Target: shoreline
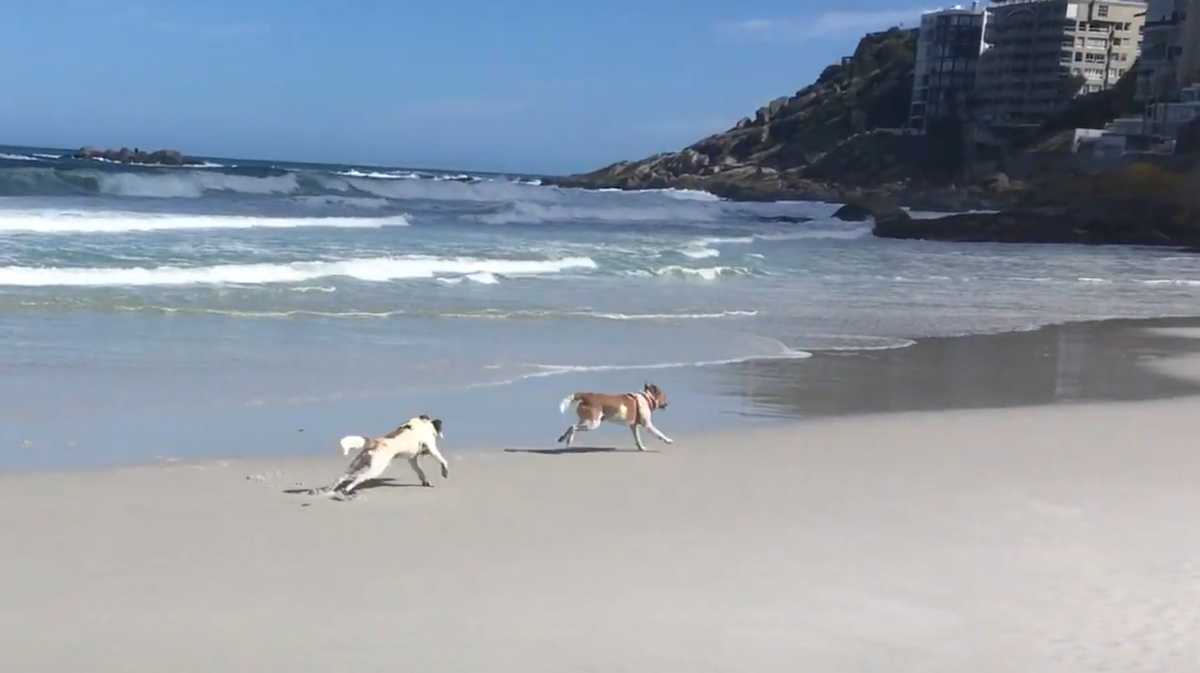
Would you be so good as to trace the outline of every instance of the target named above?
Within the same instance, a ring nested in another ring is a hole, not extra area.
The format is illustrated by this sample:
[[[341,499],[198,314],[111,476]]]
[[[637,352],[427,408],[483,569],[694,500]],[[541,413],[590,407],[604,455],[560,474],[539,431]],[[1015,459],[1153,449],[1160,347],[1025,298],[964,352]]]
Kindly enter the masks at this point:
[[[909,347],[881,350],[817,351],[805,359],[764,359],[710,367],[571,373],[520,380],[506,385],[373,397],[303,401],[293,405],[217,407],[165,415],[113,409],[94,411],[85,431],[52,423],[10,423],[0,430],[0,444],[9,448],[0,458],[0,475],[105,470],[223,460],[285,459],[332,455],[336,437],[352,432],[369,433],[419,413],[434,413],[447,421],[447,448],[465,454],[484,453],[500,444],[557,446],[552,442],[566,422],[557,412],[557,399],[575,389],[621,390],[648,375],[667,390],[673,405],[659,423],[668,434],[769,428],[847,416],[858,417],[905,412],[1042,406],[1094,402],[1142,401],[1200,396],[1200,382],[1171,376],[1162,367],[1200,352],[1200,341],[1170,331],[1200,329],[1200,317],[1071,322],[1018,332],[918,339]],[[625,447],[628,432],[609,426],[580,438]],[[527,419],[515,426],[511,418]]]

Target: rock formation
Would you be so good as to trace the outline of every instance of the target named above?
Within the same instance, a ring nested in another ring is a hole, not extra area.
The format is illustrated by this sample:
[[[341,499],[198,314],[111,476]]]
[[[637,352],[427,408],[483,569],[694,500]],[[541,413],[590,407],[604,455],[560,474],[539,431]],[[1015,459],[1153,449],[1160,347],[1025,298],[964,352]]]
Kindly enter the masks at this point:
[[[828,171],[810,176],[806,171],[840,146],[857,138],[873,137],[875,129],[904,127],[912,84],[916,37],[913,31],[894,29],[864,37],[852,57],[826,69],[815,83],[788,97],[775,99],[727,131],[710,136],[678,152],[660,154],[639,161],[620,162],[591,173],[559,179],[558,184],[569,186],[631,188],[687,187],[704,189],[733,198],[831,197],[841,193],[840,181]],[[864,152],[869,152],[873,140],[859,140]]]
[[[145,152],[139,149],[130,150],[124,147],[118,150],[112,149],[98,149],[90,147],[83,147],[72,155],[75,159],[105,160],[120,163],[154,164],[159,165],[178,166],[201,163],[184,157],[178,150],[165,149],[152,152]]]

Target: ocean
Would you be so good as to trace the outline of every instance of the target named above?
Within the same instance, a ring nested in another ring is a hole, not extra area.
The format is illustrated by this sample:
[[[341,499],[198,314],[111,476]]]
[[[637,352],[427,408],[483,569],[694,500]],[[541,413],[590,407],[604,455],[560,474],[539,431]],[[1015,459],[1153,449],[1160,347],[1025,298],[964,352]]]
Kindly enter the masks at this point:
[[[757,415],[753,400],[730,401],[711,373],[746,362],[787,364],[802,375],[804,359],[823,354],[857,356],[910,346],[921,338],[1013,332],[1069,321],[1195,315],[1200,304],[1200,272],[1194,255],[1168,249],[1042,245],[957,244],[874,239],[867,224],[836,221],[837,204],[804,202],[738,203],[691,191],[588,191],[544,186],[536,176],[215,158],[195,167],[132,166],[71,159],[64,149],[0,146],[0,466],[53,465],[65,460],[94,465],[191,456],[326,450],[334,433],[369,432],[442,404],[438,415],[487,418],[487,423],[448,420],[448,438],[461,426],[470,439],[527,442],[561,432],[556,400],[575,386],[595,382],[623,391],[650,378],[678,385],[673,399],[695,400],[689,421],[698,425]],[[554,418],[532,422],[530,410],[544,407]],[[351,420],[371,427],[343,428]]]

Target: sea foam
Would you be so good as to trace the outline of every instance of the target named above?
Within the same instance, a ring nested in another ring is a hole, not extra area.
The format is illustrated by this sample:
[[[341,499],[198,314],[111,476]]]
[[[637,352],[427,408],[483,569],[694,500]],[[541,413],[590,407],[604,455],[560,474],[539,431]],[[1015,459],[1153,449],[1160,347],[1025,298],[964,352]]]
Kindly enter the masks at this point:
[[[198,267],[161,266],[157,267],[34,267],[12,266],[0,267],[0,286],[38,287],[43,286],[161,286],[207,284],[235,284],[256,285],[276,283],[297,283],[338,276],[370,282],[428,278],[444,275],[464,276],[477,283],[496,283],[495,276],[534,276],[559,273],[569,269],[594,269],[598,267],[591,258],[579,257],[550,260],[519,260],[412,256],[408,257],[351,259],[339,261],[302,261],[283,264],[228,264]]]
[[[750,270],[742,267],[717,266],[713,267],[693,268],[676,265],[670,265],[654,270],[655,275],[662,276],[672,276],[695,277],[708,281],[712,281],[724,276],[743,276],[751,274]]]
[[[409,226],[409,220],[403,215],[372,217],[318,217],[296,218],[223,215],[188,215],[108,211],[50,210],[0,210],[0,231],[44,233],[111,233],[171,230],[319,227],[358,228],[374,228],[386,226]]]

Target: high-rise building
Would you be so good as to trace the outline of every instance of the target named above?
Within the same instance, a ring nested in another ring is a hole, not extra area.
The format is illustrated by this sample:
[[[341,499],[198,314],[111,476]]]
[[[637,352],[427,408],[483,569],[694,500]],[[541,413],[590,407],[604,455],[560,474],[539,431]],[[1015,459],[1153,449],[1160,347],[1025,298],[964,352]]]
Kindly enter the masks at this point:
[[[909,120],[909,127],[925,131],[931,122],[949,118],[963,118],[969,98],[975,87],[978,60],[983,49],[983,35],[986,13],[975,3],[968,8],[960,6],[928,12],[922,16],[918,37],[912,98]]]
[[[1150,0],[1145,16],[1138,76],[1137,99],[1144,102],[1155,102],[1173,99],[1184,84],[1185,57],[1184,36],[1190,0]]]
[[[1097,92],[1112,87],[1133,67],[1138,57],[1146,3],[1132,0],[995,0],[989,8],[984,38],[988,48],[980,59],[977,81],[978,117],[983,121],[998,124],[1039,123],[1063,108],[1070,99],[1080,94]]]
[[[1183,2],[1183,15],[1180,19],[1178,31],[1178,45],[1181,53],[1177,66],[1176,74],[1178,88],[1181,89],[1200,82],[1200,6],[1191,9],[1192,2]]]

